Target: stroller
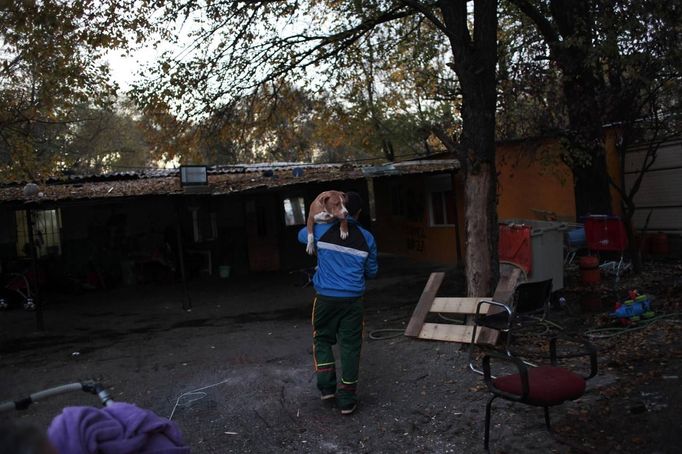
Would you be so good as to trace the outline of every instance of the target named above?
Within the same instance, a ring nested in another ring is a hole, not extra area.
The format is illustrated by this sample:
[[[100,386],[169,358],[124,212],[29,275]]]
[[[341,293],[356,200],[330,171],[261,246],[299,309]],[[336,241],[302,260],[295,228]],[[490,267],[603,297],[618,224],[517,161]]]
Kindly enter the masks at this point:
[[[86,454],[98,452],[137,453],[189,454],[190,450],[184,443],[180,431],[172,421],[158,416],[151,411],[142,409],[131,404],[114,402],[105,388],[96,381],[92,380],[67,384],[43,390],[13,401],[0,402],[0,414],[16,410],[25,410],[32,404],[55,396],[75,391],[83,391],[97,396],[103,408],[87,407],[67,407],[53,419],[48,430],[48,440],[60,454]]]
[[[25,310],[35,310],[35,304],[34,300],[37,287],[45,285],[47,280],[44,272],[39,267],[36,275],[29,262],[21,261],[17,261],[9,266],[5,263],[0,262],[0,310],[8,309],[14,306],[22,305]]]
[[[26,310],[35,310],[35,304],[31,290],[31,286],[29,278],[26,274],[16,273],[8,273],[2,280],[2,286],[0,294],[0,310],[10,308],[10,294],[13,296],[18,296],[23,302],[23,308]]]

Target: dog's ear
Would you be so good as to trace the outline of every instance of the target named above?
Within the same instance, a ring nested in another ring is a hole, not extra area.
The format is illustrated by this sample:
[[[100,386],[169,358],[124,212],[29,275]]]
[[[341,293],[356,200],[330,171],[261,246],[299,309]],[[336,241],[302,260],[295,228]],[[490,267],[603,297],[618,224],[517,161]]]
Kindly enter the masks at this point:
[[[328,192],[326,192],[322,194],[319,200],[320,205],[324,208],[326,208],[326,205],[331,196],[330,195]]]

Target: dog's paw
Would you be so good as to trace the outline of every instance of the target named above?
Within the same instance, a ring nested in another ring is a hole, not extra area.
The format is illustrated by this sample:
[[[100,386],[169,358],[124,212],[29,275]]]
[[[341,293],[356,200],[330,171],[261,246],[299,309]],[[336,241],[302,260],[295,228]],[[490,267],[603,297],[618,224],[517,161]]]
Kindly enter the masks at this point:
[[[323,211],[313,216],[316,223],[327,223],[335,218],[334,217],[331,213],[330,213],[326,211]]]
[[[342,239],[347,239],[349,235],[348,231],[341,230],[340,233],[341,240]]]
[[[314,236],[313,234],[308,234],[307,238],[307,242],[306,251],[309,255],[313,255],[315,253]]]

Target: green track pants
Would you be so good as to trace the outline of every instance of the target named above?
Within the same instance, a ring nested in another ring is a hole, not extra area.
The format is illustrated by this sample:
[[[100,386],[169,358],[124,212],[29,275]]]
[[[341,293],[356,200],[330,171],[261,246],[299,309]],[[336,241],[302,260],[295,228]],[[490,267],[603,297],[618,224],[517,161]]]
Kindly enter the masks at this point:
[[[323,394],[336,392],[336,400],[340,408],[351,406],[357,401],[356,390],[358,378],[363,326],[363,302],[361,297],[355,298],[331,298],[318,295],[314,302],[312,319],[313,329],[313,350],[315,369],[317,373],[317,387]],[[340,350],[342,374],[341,381],[337,386],[336,365],[332,347],[338,339]]]

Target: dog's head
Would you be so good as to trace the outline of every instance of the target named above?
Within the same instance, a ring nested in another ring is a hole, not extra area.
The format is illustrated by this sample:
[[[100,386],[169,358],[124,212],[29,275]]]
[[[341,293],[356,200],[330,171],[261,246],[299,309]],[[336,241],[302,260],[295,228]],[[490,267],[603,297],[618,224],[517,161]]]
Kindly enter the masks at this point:
[[[348,216],[348,211],[345,205],[345,193],[338,191],[325,191],[320,198],[320,202],[323,206],[326,212],[331,214],[338,219],[344,219]]]

